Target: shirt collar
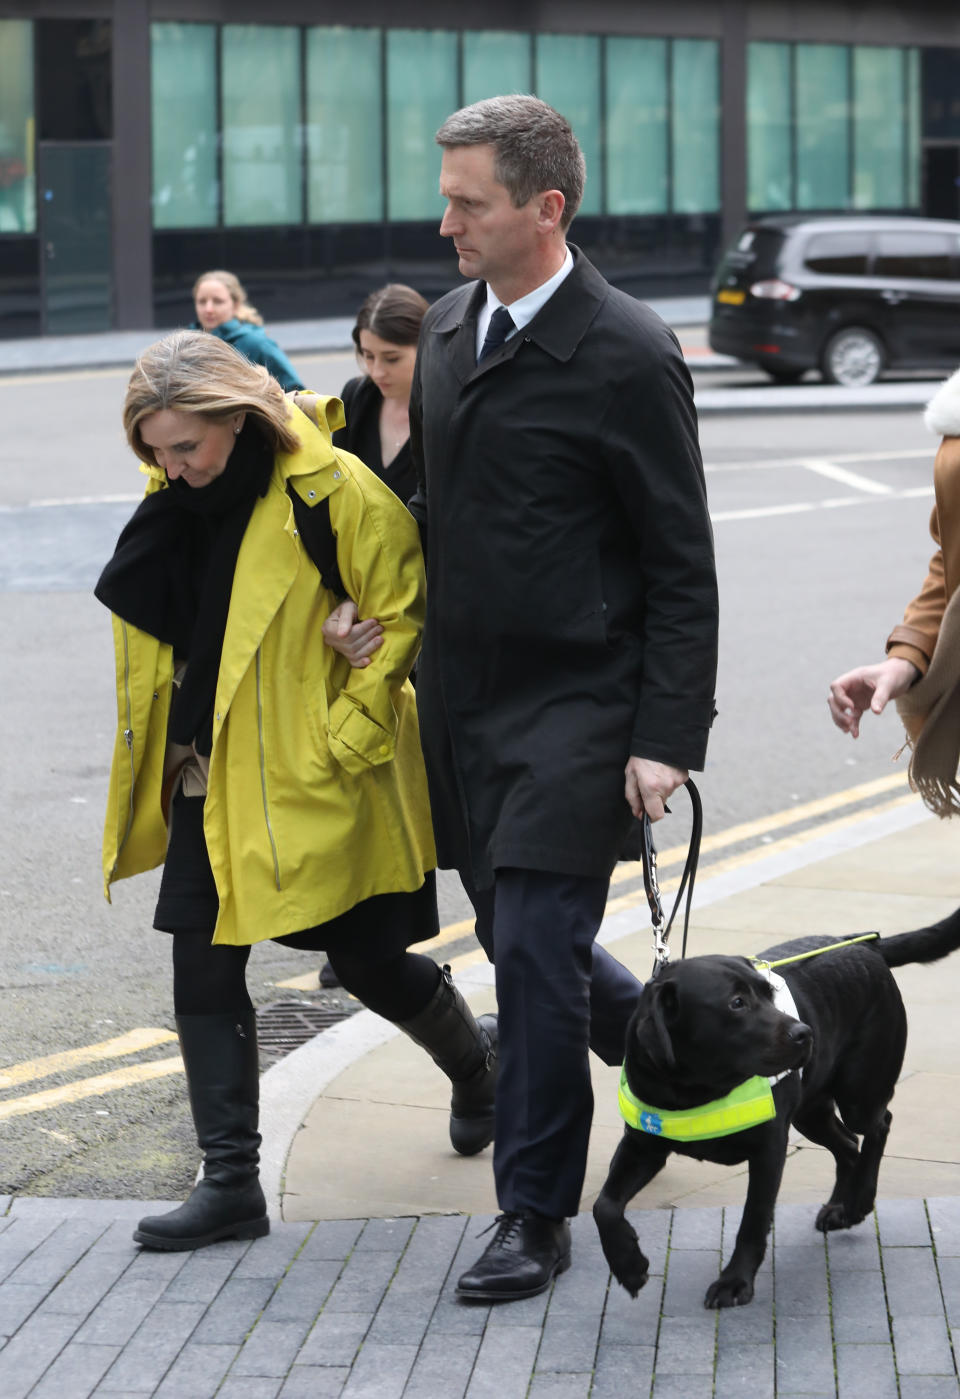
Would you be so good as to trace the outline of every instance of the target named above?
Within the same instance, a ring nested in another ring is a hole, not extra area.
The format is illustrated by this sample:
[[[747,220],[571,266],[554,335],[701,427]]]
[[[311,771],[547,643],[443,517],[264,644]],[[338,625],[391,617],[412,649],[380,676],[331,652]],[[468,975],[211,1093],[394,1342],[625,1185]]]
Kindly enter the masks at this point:
[[[506,307],[516,328],[507,338],[508,339],[526,326],[542,308],[573,269],[574,262],[570,247],[566,246],[564,262],[556,273],[544,283]],[[485,303],[481,306],[477,320],[477,354],[479,355],[492,315],[503,304],[487,283]]]

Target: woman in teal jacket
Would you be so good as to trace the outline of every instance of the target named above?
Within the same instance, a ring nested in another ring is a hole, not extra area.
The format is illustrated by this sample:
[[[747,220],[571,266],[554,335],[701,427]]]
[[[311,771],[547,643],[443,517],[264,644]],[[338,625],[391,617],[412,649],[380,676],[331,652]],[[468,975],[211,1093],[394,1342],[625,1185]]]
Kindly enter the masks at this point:
[[[193,286],[193,295],[197,318],[193,327],[213,334],[230,344],[250,362],[264,366],[286,391],[302,390],[304,386],[286,355],[264,331],[262,317],[247,299],[245,290],[237,277],[224,269],[202,273]]]

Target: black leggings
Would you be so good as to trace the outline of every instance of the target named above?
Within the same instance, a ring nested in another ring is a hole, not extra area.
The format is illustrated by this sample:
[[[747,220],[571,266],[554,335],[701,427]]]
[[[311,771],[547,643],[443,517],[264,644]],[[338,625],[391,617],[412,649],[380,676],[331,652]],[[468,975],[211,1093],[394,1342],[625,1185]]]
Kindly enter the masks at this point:
[[[239,1014],[253,1008],[246,985],[245,972],[250,946],[213,945],[206,934],[190,931],[173,933],[174,1007],[176,1015]],[[407,951],[373,962],[368,956],[338,952],[328,958],[342,986],[368,1008],[394,1023],[408,1021],[424,1009],[439,984],[439,967],[428,957]]]

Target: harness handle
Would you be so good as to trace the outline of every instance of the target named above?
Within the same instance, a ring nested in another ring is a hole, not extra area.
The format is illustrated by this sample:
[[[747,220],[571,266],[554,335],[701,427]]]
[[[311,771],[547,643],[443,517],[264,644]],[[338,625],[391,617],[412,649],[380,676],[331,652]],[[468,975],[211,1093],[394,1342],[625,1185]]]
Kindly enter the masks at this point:
[[[657,877],[656,851],[649,816],[644,812],[641,823],[641,854],[645,892],[650,910],[654,934],[653,947],[655,958],[652,976],[669,960],[670,952],[668,942],[669,934],[686,889],[686,896],[681,957],[685,959],[692,897],[699,858],[702,830],[702,804],[698,790],[689,776],[685,783],[691,803],[693,819],[688,853],[674,905],[669,919],[665,920]]]

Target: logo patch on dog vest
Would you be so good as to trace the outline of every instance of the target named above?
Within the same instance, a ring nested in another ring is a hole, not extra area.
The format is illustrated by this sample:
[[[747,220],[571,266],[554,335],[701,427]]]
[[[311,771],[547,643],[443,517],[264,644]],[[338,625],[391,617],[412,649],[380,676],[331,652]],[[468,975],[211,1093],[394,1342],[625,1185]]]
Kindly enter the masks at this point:
[[[634,1095],[628,1084],[624,1065],[621,1072],[618,1094],[620,1114],[628,1125],[651,1135],[684,1142],[713,1139],[739,1132],[772,1119],[776,1114],[770,1079],[759,1074],[740,1084],[724,1097],[690,1108],[671,1110],[644,1103]]]

